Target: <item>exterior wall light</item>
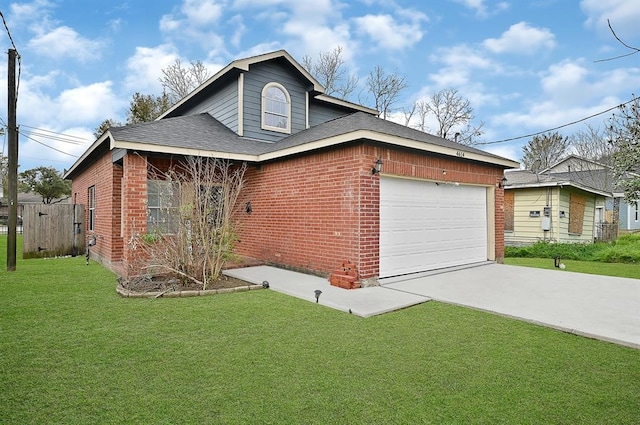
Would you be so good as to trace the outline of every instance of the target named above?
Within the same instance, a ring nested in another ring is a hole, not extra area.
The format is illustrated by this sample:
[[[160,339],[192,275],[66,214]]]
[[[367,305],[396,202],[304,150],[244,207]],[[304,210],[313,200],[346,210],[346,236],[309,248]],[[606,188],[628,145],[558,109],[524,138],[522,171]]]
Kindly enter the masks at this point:
[[[508,181],[506,177],[503,176],[503,177],[499,183],[498,182],[498,187],[502,189],[506,185],[507,181]]]
[[[374,175],[379,174],[381,171],[383,163],[382,159],[379,158],[375,163],[371,171],[373,176]]]

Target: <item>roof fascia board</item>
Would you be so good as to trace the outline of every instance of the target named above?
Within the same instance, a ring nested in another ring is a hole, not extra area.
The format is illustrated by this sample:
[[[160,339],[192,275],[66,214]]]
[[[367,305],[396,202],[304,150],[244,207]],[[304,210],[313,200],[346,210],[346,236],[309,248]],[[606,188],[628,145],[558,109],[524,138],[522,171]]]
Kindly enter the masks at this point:
[[[612,194],[608,192],[600,191],[600,190],[577,184],[575,182],[565,181],[558,182],[545,182],[535,183],[517,184],[504,186],[506,190],[521,189],[545,188],[550,187],[557,187],[568,186],[583,190],[583,191],[600,195],[607,197],[610,197]]]
[[[72,173],[80,164],[84,162],[89,155],[98,147],[104,142],[108,139],[113,139],[109,130],[107,130],[96,140],[92,144],[72,165],[69,170],[64,173],[63,178],[64,179],[68,178],[68,175]]]
[[[333,97],[325,94],[320,94],[316,96],[315,95],[315,99],[320,100],[324,102],[329,103],[348,108],[357,110],[368,113],[372,115],[378,116],[379,112],[377,110],[361,105],[344,100]]]
[[[506,159],[496,158],[479,154],[412,140],[368,130],[358,130],[356,131],[335,136],[309,143],[259,155],[260,161],[275,159],[286,156],[304,152],[315,149],[332,146],[351,141],[363,139],[429,152],[455,157],[461,159],[466,159],[488,163],[508,167],[514,167],[520,163]]]
[[[188,155],[208,157],[214,157],[252,162],[260,162],[273,160],[318,149],[329,147],[357,140],[368,140],[421,151],[435,153],[456,158],[482,162],[505,167],[513,167],[519,164],[512,160],[496,158],[479,154],[412,140],[367,130],[358,130],[353,132],[343,134],[308,143],[258,155],[184,148],[122,140],[115,140],[109,133],[110,149],[122,149],[154,152],[179,155]],[[70,173],[101,143],[108,137],[106,132],[82,157],[78,159],[74,165],[65,175]]]
[[[115,148],[125,149],[133,151],[145,151],[166,154],[189,156],[196,156],[227,159],[242,161],[254,162],[257,161],[257,155],[234,153],[196,149],[192,149],[176,147],[134,142],[120,140],[115,142],[113,146]]]

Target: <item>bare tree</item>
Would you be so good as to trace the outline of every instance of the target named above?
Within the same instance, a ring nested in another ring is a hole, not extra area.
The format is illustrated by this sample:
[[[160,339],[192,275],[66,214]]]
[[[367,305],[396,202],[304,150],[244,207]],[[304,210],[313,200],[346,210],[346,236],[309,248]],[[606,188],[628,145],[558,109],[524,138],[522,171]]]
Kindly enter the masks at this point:
[[[405,124],[425,132],[430,132],[444,138],[454,138],[460,143],[468,145],[475,145],[477,136],[483,135],[483,121],[476,125],[472,125],[473,115],[473,108],[469,100],[459,95],[457,90],[453,88],[447,88],[433,94],[427,99],[421,99],[415,102],[410,110],[403,111]],[[431,129],[429,125],[430,121],[435,123],[436,129]]]
[[[406,78],[396,71],[388,75],[381,66],[376,66],[370,73],[366,81],[366,86],[368,91],[373,97],[374,103],[374,107],[382,118],[386,119],[388,113],[390,113],[392,105],[397,101],[401,91],[407,87]]]
[[[184,67],[178,58],[173,63],[166,68],[162,69],[162,77],[159,79],[164,90],[168,93],[171,104],[174,104],[184,97],[208,79],[210,75],[209,71],[203,63],[199,60],[190,62],[190,66]]]
[[[225,160],[197,157],[187,157],[185,161],[167,173],[161,173],[153,178],[163,182],[157,194],[159,204],[164,206],[157,214],[157,225],[149,230],[147,234],[139,236],[142,240],[133,243],[144,251],[145,255],[138,256],[146,261],[145,268],[152,274],[159,271],[170,273],[180,280],[195,282],[203,289],[207,289],[209,284],[220,276],[224,263],[232,257],[234,243],[237,237],[233,220],[237,200],[244,183],[245,163],[241,166],[235,165]]]
[[[568,154],[570,143],[567,136],[562,136],[557,132],[534,136],[522,149],[523,153],[521,161],[526,169],[538,172],[549,167]]]
[[[317,79],[323,86],[325,90],[325,94],[341,98],[346,100],[358,85],[358,76],[351,74],[344,67],[345,63],[342,57],[342,47],[337,45],[333,50],[325,52],[320,52],[316,61],[309,56],[305,56],[302,61],[303,67]]]
[[[613,135],[609,128],[602,129],[593,127],[587,124],[585,130],[580,130],[570,136],[571,145],[574,151],[577,156],[597,162],[604,165],[611,165],[613,160],[614,146],[612,143]]]

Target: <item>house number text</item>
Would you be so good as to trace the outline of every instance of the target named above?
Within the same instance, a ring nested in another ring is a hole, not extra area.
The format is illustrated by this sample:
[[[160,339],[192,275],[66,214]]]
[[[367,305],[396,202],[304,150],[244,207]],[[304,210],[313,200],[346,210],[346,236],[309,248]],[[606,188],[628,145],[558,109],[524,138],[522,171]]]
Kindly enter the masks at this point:
[[[456,155],[459,157],[464,157],[465,155],[465,153],[461,151],[456,151]]]

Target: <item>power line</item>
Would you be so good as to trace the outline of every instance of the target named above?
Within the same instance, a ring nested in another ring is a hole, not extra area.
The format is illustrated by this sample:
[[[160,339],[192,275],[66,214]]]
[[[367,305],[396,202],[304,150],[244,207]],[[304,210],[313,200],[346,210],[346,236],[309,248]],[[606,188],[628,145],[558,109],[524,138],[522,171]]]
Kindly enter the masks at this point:
[[[4,16],[0,10],[0,17],[2,20],[7,33],[10,41],[12,45],[13,49],[17,51],[17,48],[15,43],[13,39],[11,34]]]
[[[67,143],[73,144],[80,145],[86,144],[89,140],[85,138],[78,136],[71,135],[57,132],[50,130],[33,127],[25,125],[21,125],[21,127],[32,129],[29,134]]]
[[[0,10],[0,18],[1,18],[7,34],[12,46],[16,53],[17,60],[18,66],[18,72],[16,81],[15,96],[15,102],[17,105],[21,71],[21,56],[19,53],[15,43],[9,29],[5,17]]]
[[[51,130],[35,127],[22,124],[21,123],[21,127],[32,129],[38,131],[50,133],[57,135],[66,137],[71,138],[75,138],[83,141],[87,141],[89,140],[85,138],[80,136],[75,136],[70,134],[58,132]]]
[[[640,99],[640,97],[636,97],[631,100],[610,108],[583,118],[555,127],[545,130],[516,137],[508,138],[495,141],[487,142],[482,142],[476,144],[478,145],[486,145],[502,143],[535,136],[553,131],[573,125],[577,124],[619,108]]]
[[[29,136],[23,133],[20,133],[25,137],[43,146],[56,151],[63,154],[76,158],[78,158],[78,155],[74,155],[48,145]]]

